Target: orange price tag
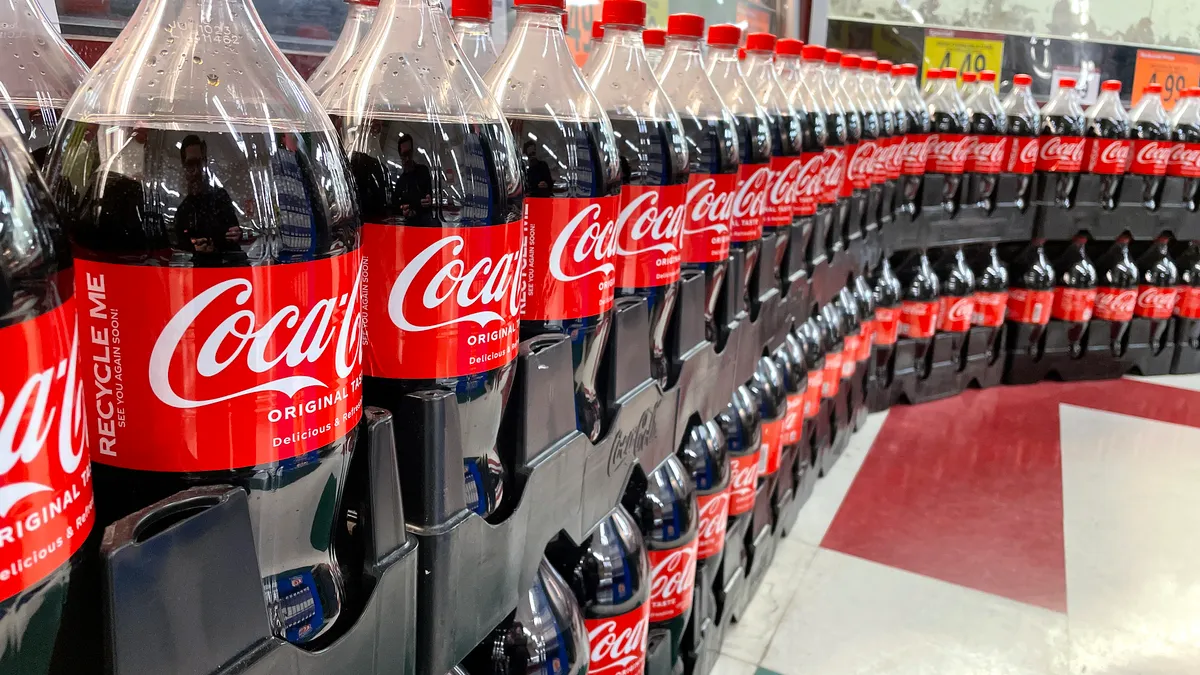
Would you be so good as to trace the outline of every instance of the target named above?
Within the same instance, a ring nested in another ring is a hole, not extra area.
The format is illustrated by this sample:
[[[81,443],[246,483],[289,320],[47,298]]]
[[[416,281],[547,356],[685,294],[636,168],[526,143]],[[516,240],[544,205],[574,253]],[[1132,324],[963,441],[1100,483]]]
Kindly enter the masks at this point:
[[[1145,86],[1152,83],[1163,84],[1163,100],[1166,107],[1171,109],[1185,88],[1200,85],[1200,55],[1166,52],[1151,50],[1138,50],[1131,99],[1135,102],[1139,99]]]

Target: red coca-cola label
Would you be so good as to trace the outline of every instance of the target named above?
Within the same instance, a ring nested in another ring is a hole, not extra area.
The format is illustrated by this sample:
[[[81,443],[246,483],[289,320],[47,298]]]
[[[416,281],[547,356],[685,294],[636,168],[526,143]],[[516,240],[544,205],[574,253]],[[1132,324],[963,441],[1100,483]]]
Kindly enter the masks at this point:
[[[814,368],[808,372],[807,381],[808,385],[804,395],[803,410],[803,415],[805,419],[810,419],[816,416],[819,408],[822,395],[824,375],[823,369]]]
[[[1012,136],[1007,139],[1007,157],[1004,171],[1009,173],[1020,174],[1032,174],[1037,166],[1039,155],[1040,139],[1035,136]]]
[[[970,153],[972,136],[961,134],[931,134],[929,144],[926,173],[960,174],[965,170],[967,159]]]
[[[651,572],[650,621],[656,623],[670,620],[680,616],[690,609],[692,604],[699,539],[695,536],[688,543],[672,549],[647,551]]]
[[[50,575],[73,555],[86,540],[95,522],[90,468],[84,422],[85,409],[100,418],[112,408],[94,409],[84,403],[78,356],[79,347],[74,298],[37,318],[0,329],[0,353],[6,354],[5,368],[0,369],[0,601],[6,600]],[[112,387],[119,379],[111,362],[96,367]]]
[[[1200,287],[1180,286],[1175,308],[1176,315],[1182,318],[1195,320],[1200,319]]]
[[[1098,287],[1094,305],[1094,316],[1099,319],[1108,321],[1123,322],[1131,320],[1133,316],[1138,294],[1138,290],[1131,288]]]
[[[900,308],[899,335],[910,338],[927,338],[934,335],[938,323],[939,301],[904,301]]]
[[[875,344],[887,346],[895,344],[898,338],[901,315],[901,308],[876,308],[874,339]]]
[[[800,156],[772,157],[770,183],[767,191],[764,224],[766,228],[777,229],[789,226],[792,219],[798,176],[802,168],[802,162]]]
[[[1088,138],[1085,150],[1085,170],[1089,173],[1111,175],[1123,175],[1129,162],[1131,142],[1125,139]]]
[[[826,360],[822,382],[822,396],[825,398],[831,398],[836,396],[840,387],[840,382],[842,375],[842,369],[844,354],[844,350],[833,352],[826,353]]]
[[[1009,292],[1007,308],[1007,319],[1015,322],[1046,325],[1049,321],[1054,298],[1054,294],[1052,290],[1039,291],[1017,288],[1011,288]]]
[[[1142,318],[1157,319],[1167,319],[1173,314],[1179,292],[1178,287],[1162,287],[1146,285],[1139,285],[1137,298],[1134,310],[1135,315]]]
[[[887,172],[889,179],[897,179],[901,174],[904,162],[904,158],[905,148],[907,144],[907,136],[892,137],[888,155]]]
[[[1080,171],[1083,164],[1085,144],[1087,139],[1080,137],[1054,136],[1047,136],[1041,140],[1036,167],[1036,171],[1049,172],[1074,173]]]
[[[804,393],[787,395],[787,407],[782,428],[782,444],[785,448],[794,446],[800,441],[803,419]]]
[[[217,471],[272,463],[314,451],[346,436],[361,418],[361,336],[362,258],[357,251],[313,262],[230,268],[177,268],[122,265],[76,260],[76,285],[83,342],[81,352],[88,409],[96,412],[87,419],[93,461],[128,469],[175,472]]]
[[[807,216],[815,213],[820,196],[824,188],[822,175],[824,160],[824,154],[808,152],[801,155],[799,168],[795,175],[795,184],[793,188],[793,213],[797,216]]]
[[[720,553],[723,548],[729,511],[730,499],[730,487],[715,494],[698,496],[697,500],[698,514],[697,555],[698,559],[706,559]]]
[[[843,146],[825,148],[823,158],[822,177],[823,189],[818,203],[834,204],[839,196],[844,182],[848,161],[847,148]]]
[[[646,654],[651,606],[650,602],[645,602],[634,610],[618,616],[603,618],[584,618],[584,625],[588,633],[590,650],[589,675],[641,675],[645,667]]]
[[[639,186],[626,184],[622,187],[621,206],[616,223],[616,244],[614,261],[616,265],[616,287],[621,288],[641,288],[668,285],[678,280],[680,275],[682,234],[687,214],[686,208],[687,186],[682,184],[666,186]]]
[[[730,455],[730,496],[728,510],[730,518],[751,511],[754,504],[756,483],[759,470],[760,452],[750,452],[743,455]]]
[[[981,135],[975,137],[976,141],[969,156],[965,170],[968,172],[984,174],[998,174],[1003,170],[1006,157],[1007,141],[1006,136],[996,135]]]
[[[1008,294],[1001,292],[975,292],[974,297],[974,308],[972,318],[972,323],[977,326],[998,327],[1002,325],[1005,319]]]
[[[759,475],[769,475],[777,472],[781,464],[784,417],[774,420],[761,422],[761,441],[759,461]]]
[[[770,187],[771,171],[769,164],[742,164],[739,169],[735,196],[732,208],[732,241],[737,242],[754,241],[762,238],[765,216],[767,194]]]
[[[864,320],[861,325],[861,330],[862,336],[859,342],[855,360],[859,362],[865,361],[869,358],[874,341],[875,327],[875,323],[873,319],[871,320]]]
[[[929,159],[929,152],[930,134],[908,134],[905,138],[905,143],[903,149],[903,157],[901,170],[904,175],[924,175]]]
[[[718,262],[728,259],[732,227],[731,222],[737,183],[737,174],[706,174],[692,173],[689,178],[686,207],[687,217],[683,227],[682,246],[682,261],[688,263],[699,263]]]
[[[1167,174],[1171,176],[1191,178],[1200,177],[1200,143],[1174,143],[1168,161]]]
[[[521,319],[533,321],[574,319],[595,316],[607,312],[613,305],[616,268],[614,260],[617,215],[620,211],[620,196],[594,198],[526,198],[525,203],[525,287]]]
[[[1129,173],[1136,175],[1157,176],[1162,176],[1166,174],[1169,161],[1174,149],[1174,144],[1168,141],[1148,140],[1133,140]]]
[[[851,196],[855,187],[855,177],[852,172],[851,165],[859,151],[861,144],[847,144],[843,148],[845,159],[845,164],[844,171],[841,175],[841,184],[838,195],[843,198],[847,198]]]
[[[518,321],[521,301],[522,249],[522,222],[481,227],[449,228],[398,226],[365,223],[362,229],[362,251],[368,251],[364,309],[363,368],[366,375],[396,379],[422,379],[455,377],[488,371],[508,364],[516,357],[519,343]]]
[[[974,312],[974,295],[960,297],[956,296],[943,296],[939,299],[938,316],[938,330],[945,332],[964,332],[970,329]]]
[[[892,161],[891,157],[894,153],[894,138],[886,138],[877,141],[877,148],[874,165],[873,182],[877,183],[881,183],[885,181],[889,178],[889,171]]]
[[[1086,322],[1090,320],[1094,310],[1097,293],[1097,289],[1086,289],[1058,287],[1054,291],[1054,296],[1051,314],[1052,318],[1063,321],[1072,322]]]
[[[868,189],[872,184],[875,174],[880,148],[876,141],[864,141],[855,146],[854,154],[850,157],[847,169],[847,179],[853,189]]]
[[[844,379],[853,376],[857,363],[857,358],[860,351],[863,338],[861,331],[857,333],[848,335],[844,338],[844,345],[842,361],[841,376]]]

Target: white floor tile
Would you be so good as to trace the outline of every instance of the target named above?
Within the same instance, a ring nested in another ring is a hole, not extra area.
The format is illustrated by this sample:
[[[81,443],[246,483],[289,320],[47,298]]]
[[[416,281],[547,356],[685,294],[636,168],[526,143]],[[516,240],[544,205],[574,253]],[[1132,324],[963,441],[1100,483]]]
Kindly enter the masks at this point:
[[[802,579],[760,665],[786,675],[1045,675],[1066,673],[1066,616],[824,549],[817,552]]]
[[[757,592],[747,607],[742,620],[727,631],[722,646],[722,653],[756,664],[761,661],[785,611],[797,590],[798,581],[816,553],[818,549],[791,536],[780,541],[773,561]]]
[[[791,537],[796,537],[808,544],[819,546],[883,424],[888,412],[884,411],[869,415],[863,428],[852,436],[845,451],[828,475],[818,481],[812,496],[801,510]]]
[[[1200,429],[1063,405],[1060,409],[1064,488],[1064,531],[1073,672],[1081,674],[1191,674],[1200,670],[1200,528]]]
[[[754,675],[757,669],[757,665],[746,662],[726,654],[720,654],[711,672],[711,675]]]
[[[1164,375],[1147,377],[1139,376],[1126,376],[1130,379],[1160,385],[1174,387],[1196,391],[1200,391],[1200,374],[1187,374],[1185,375]]]

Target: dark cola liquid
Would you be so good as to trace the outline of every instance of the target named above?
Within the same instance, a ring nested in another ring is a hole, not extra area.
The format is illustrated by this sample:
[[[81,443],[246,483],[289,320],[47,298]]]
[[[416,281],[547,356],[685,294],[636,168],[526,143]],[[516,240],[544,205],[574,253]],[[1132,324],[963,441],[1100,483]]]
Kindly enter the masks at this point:
[[[771,131],[767,120],[754,115],[734,115],[735,123],[740,152],[740,164],[766,164],[770,163]],[[761,240],[752,241],[731,241],[731,249],[740,249],[744,250],[745,266],[743,277],[743,286],[746,302],[751,296],[751,281],[757,277],[754,273],[761,251]],[[760,209],[760,217],[765,214]]]
[[[801,127],[801,118],[786,114],[768,114],[769,125],[772,142],[772,156],[777,157],[798,157],[801,153],[803,145],[803,133]],[[785,269],[784,265],[793,236],[790,229],[792,222],[789,218],[789,226],[778,230],[784,233],[784,239],[776,243],[775,258],[773,262],[777,283],[781,282],[784,276],[790,274],[793,270]]]
[[[736,129],[723,118],[702,118],[688,113],[686,109],[680,109],[681,126],[687,149],[689,174],[737,174],[740,159],[735,146]],[[723,336],[718,324],[717,306],[729,264],[727,260],[705,263],[682,263],[682,269],[698,269],[704,272],[706,281],[706,294],[705,313],[707,338],[711,341],[723,344]]]
[[[849,219],[849,201],[839,196],[829,210],[827,225],[822,221],[826,234],[825,241],[826,251],[831,255],[845,246],[846,242],[844,236],[845,225]],[[836,148],[844,148],[848,143],[848,128],[846,115],[836,111],[830,111],[825,114],[826,138],[826,146]],[[850,161],[848,156],[845,161]]]
[[[1200,208],[1200,178],[1180,177],[1172,177],[1168,178],[1168,183],[1172,183],[1170,194],[1174,198],[1169,201],[1179,201],[1173,205],[1177,208],[1181,207],[1193,212]],[[1170,140],[1176,143],[1196,144],[1200,142],[1200,127],[1189,124],[1179,124],[1171,129]],[[1164,201],[1168,201],[1165,197]]]
[[[4,116],[11,122],[39,167],[43,166],[61,116],[61,109],[49,106],[33,106],[22,107],[3,107]]]
[[[1030,137],[1037,136],[1039,132],[1034,120],[1022,115],[1007,115],[1004,125],[1004,133],[1011,137]],[[1032,180],[1032,174],[1017,174],[1016,196],[1014,202],[1018,208],[1024,210],[1028,202]]]
[[[820,188],[815,191],[816,199],[816,213],[812,218],[811,233],[805,258],[809,265],[822,258],[826,252],[827,238],[832,215],[830,206],[820,201]],[[804,112],[801,126],[802,136],[802,153],[823,153],[826,145],[829,141],[829,132],[826,115],[817,109]],[[821,180],[821,171],[812,180]]]
[[[72,557],[48,575],[18,593],[0,601],[0,672],[36,675],[51,674],[89,675],[101,672],[103,661],[101,621],[100,571],[96,554],[102,528],[95,524],[88,538]],[[0,186],[0,193],[9,207],[0,212],[0,330],[22,324],[60,307],[74,295],[72,263],[68,241],[54,213],[54,206],[40,182],[36,167],[0,144]],[[18,502],[8,514],[15,521],[22,512]]]
[[[508,119],[523,165],[527,197],[540,198],[594,198],[619,195],[621,190],[621,172],[611,172],[605,158],[618,155],[616,148],[604,148],[603,125],[599,122],[509,115]],[[601,315],[561,321],[520,321],[521,339],[543,334],[564,334],[570,336],[573,346],[576,394],[577,427],[594,441],[601,436],[602,408],[597,388],[597,376],[611,326],[611,311]]]
[[[902,174],[900,189],[901,208],[907,215],[914,216],[919,210],[919,202],[923,178],[923,172],[919,175]],[[901,125],[898,133],[905,135],[920,136],[930,133],[931,125],[930,117],[927,109],[922,107],[917,110],[906,110],[900,119]]]
[[[346,155],[355,183],[362,222],[386,225],[429,227],[433,228],[483,226],[519,220],[524,200],[517,181],[506,180],[503,131],[499,124],[434,124],[424,120],[375,118],[361,126],[366,130],[345,144]],[[431,379],[398,379],[364,376],[364,403],[395,411],[403,397],[413,392],[442,390],[456,393],[462,433],[467,507],[483,516],[494,512],[503,496],[504,469],[495,452],[496,436],[510,390],[515,361],[487,371],[458,377]],[[346,125],[341,118],[333,116],[334,126],[340,130]]]
[[[875,157],[879,156],[879,148],[883,139],[882,132],[882,123],[880,114],[872,109],[865,109],[860,113],[861,125],[861,142],[874,142],[877,148]],[[882,185],[877,183],[873,165],[870,177],[869,200],[867,206],[866,225],[877,225],[880,214],[879,210],[882,203]]]
[[[941,111],[933,111],[930,117],[932,134],[960,134],[967,133],[968,121],[965,117],[952,113]],[[939,198],[943,208],[953,209],[958,196],[963,177],[962,174],[940,174],[942,178],[942,193]],[[927,201],[934,196],[930,195]]]
[[[1004,120],[998,116],[982,111],[972,111],[968,119],[968,134],[979,136],[995,136],[1004,134]],[[982,208],[990,210],[995,200],[995,196],[998,174],[976,174],[975,179],[975,189],[971,196],[975,203]]]
[[[1117,199],[1121,191],[1121,187],[1125,176],[1121,174],[1097,174],[1090,179],[1095,182],[1096,194],[1078,195],[1082,199],[1096,199],[1104,209],[1115,209]],[[1123,120],[1119,121],[1095,118],[1089,121],[1086,128],[1085,135],[1090,138],[1119,139],[1126,139],[1130,137],[1130,126]]]
[[[73,241],[76,257],[109,263],[182,267],[240,267],[310,261],[347,253],[359,247],[359,221],[354,207],[323,188],[344,180],[325,163],[341,153],[329,134],[289,132],[160,130],[130,125],[102,125],[67,120],[57,140],[57,166],[47,167],[60,216]],[[98,528],[192,485],[231,483],[246,488],[258,545],[258,559],[276,630],[295,642],[310,638],[328,629],[342,608],[342,580],[327,541],[333,530],[354,437],[351,433],[322,448],[278,462],[224,471],[189,473],[145,472],[94,464]]]
[[[620,156],[622,185],[654,186],[687,185],[689,175],[681,138],[666,120],[641,120],[613,117],[611,121]],[[666,386],[668,365],[664,345],[667,331],[678,294],[678,281],[667,285],[643,288],[616,288],[616,297],[629,296],[646,298],[650,314],[651,367],[653,376]]]
[[[1064,208],[1069,208],[1074,204],[1078,173],[1055,173],[1039,172],[1037,196],[1041,201],[1051,201],[1055,204]],[[1043,115],[1040,136],[1058,136],[1079,137],[1084,135],[1086,120],[1082,117],[1071,117],[1060,115]],[[1042,144],[1047,141],[1043,137]]]

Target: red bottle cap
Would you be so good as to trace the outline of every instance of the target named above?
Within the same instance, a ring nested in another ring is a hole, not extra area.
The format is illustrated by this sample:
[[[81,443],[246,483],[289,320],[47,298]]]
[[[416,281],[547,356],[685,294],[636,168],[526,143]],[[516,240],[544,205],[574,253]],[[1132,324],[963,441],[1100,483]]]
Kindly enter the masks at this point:
[[[569,11],[564,11],[561,16],[562,28],[565,34],[568,30],[569,18]]]
[[[978,79],[983,82],[995,82],[997,75],[994,71],[988,70],[983,70],[978,75]]]
[[[701,16],[695,14],[683,13],[669,15],[667,25],[668,35],[681,37],[700,38],[704,35],[705,19]]]
[[[880,60],[877,65],[877,72],[882,73],[892,73],[895,66],[891,61],[887,60]]]
[[[1019,86],[1027,86],[1031,85],[1032,81],[1032,77],[1027,74],[1018,74],[1013,76],[1013,84]]]
[[[565,0],[514,0],[514,7],[542,7],[559,10],[561,11],[565,9]]]
[[[965,72],[962,76],[963,83],[966,84],[973,83],[976,81],[977,77],[975,73]]]
[[[841,66],[845,68],[854,69],[858,67],[861,61],[861,57],[853,54],[842,54],[840,61]]]
[[[805,45],[802,50],[802,58],[807,61],[823,61],[826,53],[826,48],[819,45]]]
[[[602,20],[604,24],[644,26],[647,11],[646,4],[643,0],[604,0],[602,11]]]
[[[741,42],[741,30],[738,26],[730,24],[718,24],[709,27],[707,44],[714,46],[727,47],[735,47]]]
[[[915,76],[918,72],[918,68],[916,64],[908,63],[910,64],[904,64],[902,74],[906,76]]]
[[[748,34],[746,41],[746,50],[751,51],[774,51],[777,39],[773,34],[763,32],[755,32]]]
[[[652,29],[647,29],[643,31],[643,42],[646,47],[665,47],[666,30],[654,28]]]
[[[878,66],[878,60],[873,57],[862,57],[860,64],[860,68],[865,71],[869,71],[874,72]]]
[[[831,64],[838,64],[841,60],[842,54],[839,50],[833,49],[826,49],[824,56],[824,62]]]
[[[955,68],[942,68],[940,77],[944,79],[958,79],[958,70]]]
[[[600,21],[593,21],[591,28],[591,38],[594,40],[602,40],[604,36],[604,24]]]
[[[1071,89],[1075,88],[1077,83],[1075,79],[1071,78],[1064,78],[1059,81],[1059,88],[1067,88]]]
[[[1120,92],[1122,86],[1120,80],[1107,80],[1101,83],[1101,90],[1104,91]]]
[[[348,4],[355,4],[372,7],[378,7],[380,3],[380,0],[346,0]]]
[[[451,9],[451,18],[477,19],[483,21],[491,21],[493,16],[491,0],[452,0]]]
[[[806,47],[803,41],[791,38],[785,38],[777,40],[775,48],[776,54],[786,56],[801,56]]]
[[[1162,83],[1152,83],[1143,88],[1143,94],[1149,93],[1152,94],[1161,94],[1162,90]]]
[[[745,61],[747,53],[745,47],[739,47],[737,50],[737,57],[739,61]]]

